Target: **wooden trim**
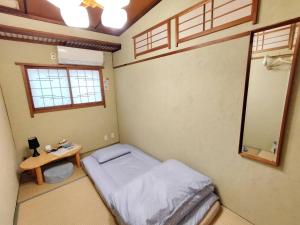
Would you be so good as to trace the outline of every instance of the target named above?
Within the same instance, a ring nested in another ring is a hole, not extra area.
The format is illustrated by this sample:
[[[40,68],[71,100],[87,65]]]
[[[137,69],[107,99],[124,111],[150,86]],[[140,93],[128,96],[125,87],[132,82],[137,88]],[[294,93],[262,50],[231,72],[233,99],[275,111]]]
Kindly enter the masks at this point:
[[[30,115],[33,119],[34,115],[33,108],[33,103],[31,91],[29,82],[28,77],[27,71],[24,66],[21,66],[21,70],[22,74],[25,87],[26,94],[29,107],[30,113]]]
[[[65,110],[82,108],[98,106],[104,106],[105,109],[106,107],[105,92],[104,87],[104,83],[103,79],[104,79],[102,72],[103,67],[89,66],[67,65],[59,65],[37,64],[32,64],[18,63],[14,63],[20,66],[23,78],[28,103],[31,117],[33,118],[34,114],[41,113],[51,112]],[[32,94],[30,84],[28,77],[28,73],[27,69],[31,68],[42,68],[55,69],[64,68],[67,72],[71,102],[71,104],[67,105],[56,106],[39,108],[34,108],[34,106]],[[102,101],[98,102],[86,103],[74,104],[72,89],[70,78],[69,70],[75,70],[73,69],[80,70],[95,70],[99,71],[100,88],[101,88]]]
[[[175,19],[175,29],[176,35],[175,33],[176,37],[176,41],[175,39],[176,43],[176,47],[180,46],[179,45],[179,19],[177,16]]]
[[[22,35],[21,37],[4,36],[0,36],[0,39],[4,39],[8,40],[25,42],[42,44],[51,45],[56,45],[72,47],[87,49],[104,51],[113,52],[117,51],[121,49],[121,44],[103,41],[96,40],[77,37],[40,31],[9,26],[4,25],[0,25],[0,31],[5,32],[3,33]],[[23,37],[23,36],[27,36],[27,38]],[[29,39],[30,36],[33,39]],[[35,39],[38,38],[38,40]]]
[[[99,73],[99,77],[101,89],[102,98],[102,102],[105,109],[106,107],[106,100],[105,96],[104,83],[103,68],[100,68]]]
[[[214,0],[212,0],[211,3],[211,20],[210,18],[211,22],[211,29],[215,28],[214,27],[214,22],[213,24],[214,20],[214,10],[218,8],[219,7],[215,7],[215,5]],[[206,22],[205,20],[204,23]]]
[[[300,50],[300,34],[299,32],[297,39],[295,48],[294,53],[294,55],[291,68],[289,81],[287,91],[285,103],[283,116],[282,119],[280,135],[278,146],[276,162],[276,165],[279,166],[281,158],[281,154],[283,146],[284,140],[285,130],[287,122],[290,104],[292,95],[293,87],[293,83],[295,79],[296,74],[297,64],[299,56]]]
[[[261,163],[268,164],[272,166],[277,166],[276,162],[269,160],[253,155],[249,154],[245,152],[241,152],[243,153],[240,153],[240,157],[241,156],[245,158],[250,159],[257,161]]]
[[[66,70],[67,72],[67,76],[69,87],[69,92],[71,100],[71,105],[73,105],[74,104],[73,93],[71,86],[71,83],[70,72],[67,68]],[[40,66],[39,68],[41,68]]]
[[[169,20],[168,23],[167,28],[168,26],[168,48],[171,49],[171,20]],[[152,35],[151,37],[153,37]]]
[[[161,45],[161,46],[150,49],[147,50],[140,53],[137,53],[135,56],[136,59],[137,57],[151,52],[166,48],[168,48],[169,44],[163,44],[165,45]],[[165,37],[164,39],[166,39]]]
[[[242,115],[241,124],[240,138],[239,145],[239,154],[243,157],[252,159],[261,162],[273,165],[274,166],[279,166],[280,164],[281,155],[284,141],[285,131],[288,115],[289,108],[292,94],[293,84],[294,79],[296,75],[296,71],[298,59],[300,51],[300,35],[298,35],[296,44],[294,54],[288,85],[283,114],[281,122],[279,142],[277,151],[276,162],[269,161],[256,156],[249,156],[249,154],[245,154],[242,150],[244,133],[245,120],[246,118],[248,91],[250,76],[251,64],[253,49],[253,41],[255,33],[260,32],[278,27],[296,23],[300,21],[300,18],[290,20],[286,21],[262,28],[257,29],[252,31],[251,33],[249,46],[248,59],[246,75],[245,83],[244,98]]]
[[[54,68],[52,69],[59,68],[67,68],[72,69],[89,70],[99,70],[99,68],[103,69],[105,67],[101,66],[97,66],[79,65],[61,64],[39,64],[31,63],[15,62],[15,65],[30,67],[35,67]]]
[[[138,60],[131,62],[115,66],[114,65],[114,69],[122,68],[123,67],[132,65],[159,58],[165,57],[171,55],[178,54],[184,52],[190,51],[196,49],[201,48],[212,45],[228,41],[235,39],[241,38],[246,36],[250,36],[252,32],[256,33],[261,31],[264,30],[264,27],[256,29],[255,29],[244,32],[226,37],[214,40],[215,41],[210,41],[200,44],[195,45],[181,49],[162,54],[140,60]],[[277,23],[277,24],[270,25],[265,27],[267,29],[271,29],[277,26],[285,25],[289,23],[296,23],[300,21],[300,17],[298,17],[293,19]]]
[[[241,126],[240,132],[239,147],[239,154],[244,157],[246,155],[241,155],[243,147],[243,142],[245,123],[246,114],[248,95],[249,83],[250,77],[251,65],[251,61],[253,49],[253,46],[254,34],[252,31],[250,34],[250,38],[248,52],[248,58],[247,65],[245,82],[244,87],[243,105],[242,109]]]
[[[250,31],[246,31],[248,32],[245,32],[230,36],[207,42],[205,43],[199,44],[181,49],[173,51],[155,56],[140,60],[116,66],[114,66],[114,69],[122,68],[123,67],[140,63],[156,59],[168,56],[185,52],[201,48],[217,44],[240,38],[245,37],[250,35]]]
[[[253,26],[254,25],[258,23],[259,9],[260,4],[260,0],[253,0],[252,13],[252,19],[253,17],[252,22]]]
[[[289,48],[292,49],[293,47],[294,40],[295,36],[296,28],[297,27],[296,24],[292,24],[290,29],[289,44]]]

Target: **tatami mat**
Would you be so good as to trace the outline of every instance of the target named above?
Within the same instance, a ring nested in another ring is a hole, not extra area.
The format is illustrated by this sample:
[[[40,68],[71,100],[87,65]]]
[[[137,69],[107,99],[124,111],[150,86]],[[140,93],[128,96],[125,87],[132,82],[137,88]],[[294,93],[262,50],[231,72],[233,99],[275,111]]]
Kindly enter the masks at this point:
[[[37,185],[34,180],[21,184],[19,190],[18,199],[18,203],[20,203],[27,200],[42,194],[46,193],[59,187],[63,185],[67,184],[85,176],[86,176],[86,174],[83,170],[82,168],[74,167],[74,172],[72,176],[63,182],[62,182],[55,184],[49,184],[45,183],[42,185]]]
[[[117,225],[109,211],[99,196],[88,177],[82,177],[70,183],[63,185],[45,193],[32,198],[19,204],[19,207],[17,217],[17,225]],[[212,225],[252,225],[223,206],[222,209]],[[34,193],[34,187],[32,190]]]
[[[17,222],[18,225],[116,225],[113,218],[95,190],[90,180],[86,176],[70,184],[66,185],[22,203],[19,206]]]

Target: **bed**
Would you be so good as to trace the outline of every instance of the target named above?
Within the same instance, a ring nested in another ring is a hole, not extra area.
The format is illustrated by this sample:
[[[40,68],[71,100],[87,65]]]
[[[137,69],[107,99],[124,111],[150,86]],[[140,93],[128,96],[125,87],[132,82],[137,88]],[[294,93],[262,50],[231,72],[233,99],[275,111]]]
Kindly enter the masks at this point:
[[[113,198],[115,194],[121,191],[126,187],[156,168],[162,165],[163,163],[153,157],[146,154],[139,149],[133,146],[124,144],[116,144],[96,151],[92,154],[82,159],[82,164],[88,175],[93,182],[97,190],[101,197],[117,219],[120,224],[129,224],[120,219],[120,214],[116,208],[117,208]],[[209,225],[218,212],[220,208],[220,204],[216,195],[211,192],[205,199],[201,200],[201,204],[189,211],[188,215],[184,216],[184,218],[180,219],[180,223],[176,223],[176,225]],[[170,222],[168,223],[172,224],[174,223]]]

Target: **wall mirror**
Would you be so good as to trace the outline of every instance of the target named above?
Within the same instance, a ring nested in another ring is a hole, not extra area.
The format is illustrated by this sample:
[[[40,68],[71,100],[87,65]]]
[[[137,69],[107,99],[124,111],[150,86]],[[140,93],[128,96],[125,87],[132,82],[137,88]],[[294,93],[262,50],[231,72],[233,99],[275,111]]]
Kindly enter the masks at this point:
[[[241,132],[239,154],[244,157],[275,166],[279,166],[281,151],[282,148],[286,122],[291,94],[293,80],[295,73],[298,51],[299,53],[300,27],[299,20],[295,20],[257,30],[251,33],[247,73],[246,80]]]

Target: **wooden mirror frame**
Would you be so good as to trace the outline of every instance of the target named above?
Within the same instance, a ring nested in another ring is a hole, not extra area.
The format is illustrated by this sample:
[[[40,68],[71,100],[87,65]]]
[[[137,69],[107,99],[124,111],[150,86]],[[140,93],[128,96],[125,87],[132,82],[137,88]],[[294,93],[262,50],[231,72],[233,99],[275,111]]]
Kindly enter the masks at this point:
[[[293,83],[295,77],[300,46],[300,34],[298,35],[296,43],[294,55],[291,68],[290,75],[288,83],[287,92],[284,105],[284,109],[283,116],[281,122],[280,134],[279,139],[277,153],[276,157],[276,161],[272,161],[253,155],[247,154],[242,151],[244,132],[246,114],[248,94],[249,81],[250,77],[251,66],[252,52],[254,35],[255,33],[271,29],[278,27],[300,22],[300,17],[294,19],[268,26],[251,31],[250,38],[248,57],[246,76],[245,85],[244,95],[243,110],[242,115],[240,137],[239,148],[239,152],[240,156],[257,161],[263,163],[278,167],[280,164],[282,149],[284,141],[285,130],[292,93]]]

